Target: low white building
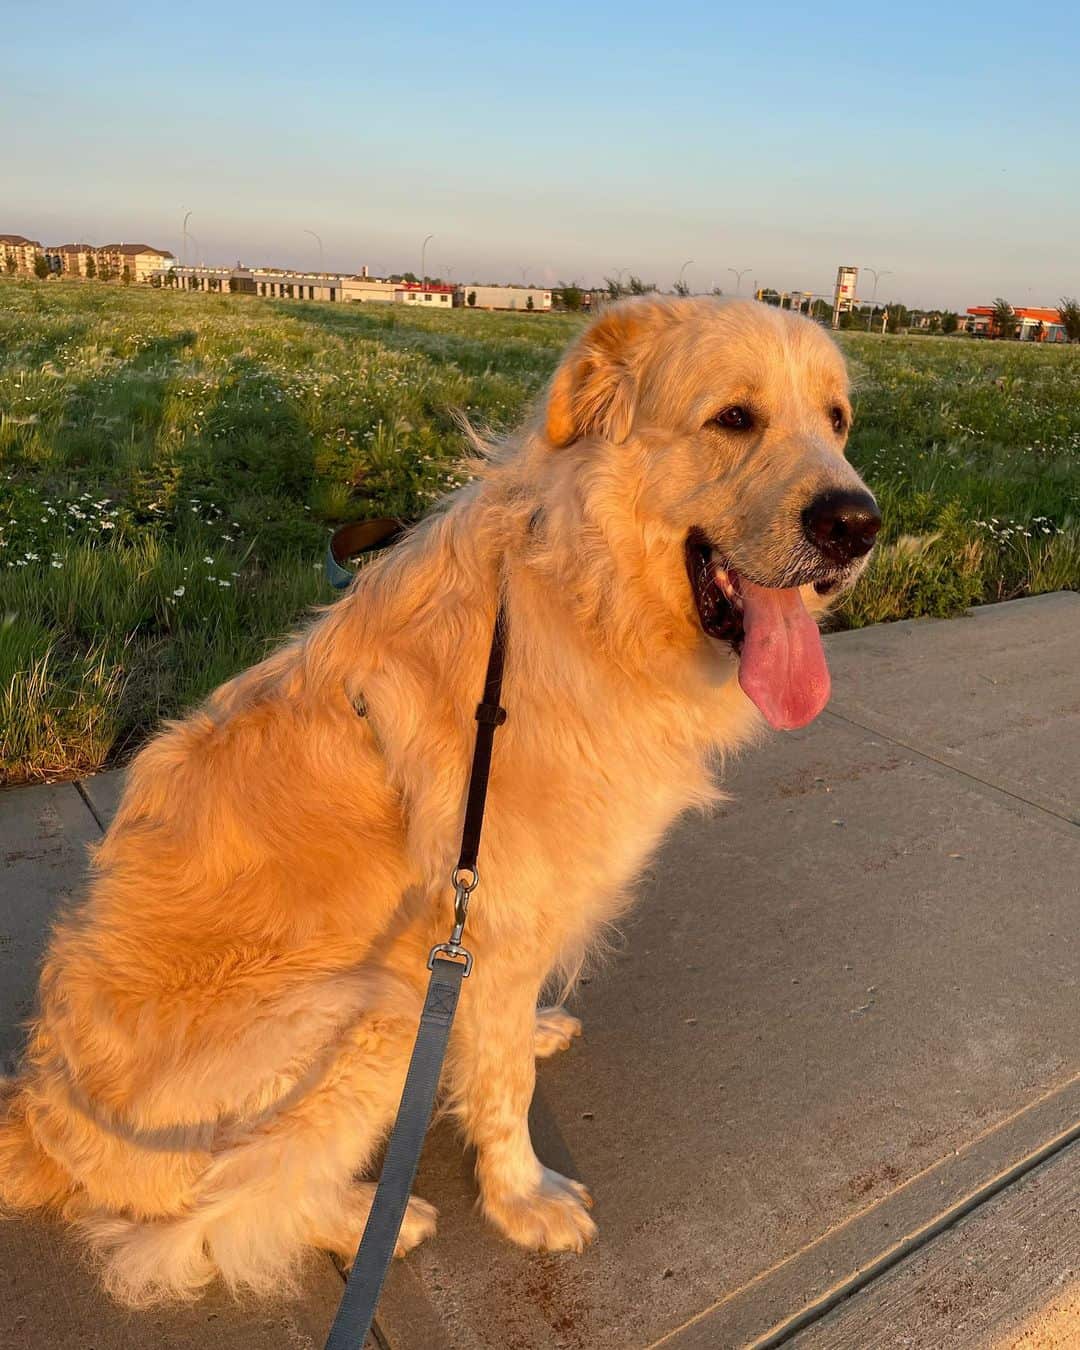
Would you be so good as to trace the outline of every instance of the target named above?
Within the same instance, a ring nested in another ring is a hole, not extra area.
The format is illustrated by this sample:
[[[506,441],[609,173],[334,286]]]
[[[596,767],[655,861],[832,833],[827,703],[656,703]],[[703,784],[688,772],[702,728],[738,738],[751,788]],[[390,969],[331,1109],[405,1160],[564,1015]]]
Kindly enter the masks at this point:
[[[430,282],[426,283],[398,282],[395,287],[394,299],[398,303],[432,310],[441,309],[449,310],[453,307],[455,290],[452,285]]]
[[[344,283],[349,279],[341,274],[321,273],[316,274],[277,269],[251,268],[250,275],[255,294],[267,297],[338,302],[343,300]],[[250,288],[242,285],[236,289],[246,290]]]
[[[380,303],[394,303],[399,283],[382,280],[361,275],[342,279],[342,297],[346,302],[365,303],[373,302]]]
[[[264,268],[175,266],[155,272],[160,284],[181,289],[250,294],[268,298],[340,302],[343,298],[344,283],[350,279],[339,274],[323,273],[303,273],[289,270]]]
[[[464,285],[457,287],[458,303],[471,308],[525,311],[530,312],[550,310],[552,305],[552,294],[550,290],[519,286]]]

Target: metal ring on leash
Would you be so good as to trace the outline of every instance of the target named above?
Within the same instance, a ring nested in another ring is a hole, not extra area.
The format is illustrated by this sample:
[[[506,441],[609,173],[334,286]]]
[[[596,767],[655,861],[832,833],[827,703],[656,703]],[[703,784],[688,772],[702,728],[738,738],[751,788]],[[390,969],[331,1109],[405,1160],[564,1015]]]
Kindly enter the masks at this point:
[[[478,869],[475,865],[467,867],[459,865],[453,869],[451,876],[451,883],[455,890],[462,890],[468,896],[479,884],[480,877]],[[463,873],[471,874],[471,881],[467,884],[460,878]]]

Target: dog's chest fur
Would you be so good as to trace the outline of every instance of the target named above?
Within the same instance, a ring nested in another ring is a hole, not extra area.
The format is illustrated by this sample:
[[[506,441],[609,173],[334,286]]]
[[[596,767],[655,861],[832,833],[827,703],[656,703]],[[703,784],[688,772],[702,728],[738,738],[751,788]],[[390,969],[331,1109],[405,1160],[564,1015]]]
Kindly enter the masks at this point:
[[[471,925],[490,929],[499,946],[520,942],[543,948],[551,962],[589,945],[598,927],[614,918],[626,903],[627,889],[676,817],[688,808],[707,806],[719,798],[710,768],[713,750],[734,747],[745,739],[749,722],[746,705],[733,682],[693,700],[648,688],[588,686],[584,695],[519,678],[510,679],[503,698],[510,712],[506,725],[497,733],[480,867],[483,880]],[[432,784],[432,791],[409,812],[409,852],[433,886],[442,886],[458,840],[473,730],[470,725],[456,739],[455,766],[437,762],[438,746],[446,756],[452,737],[447,733],[432,736],[421,752],[427,764],[408,767],[403,778]],[[461,720],[432,687],[427,707],[442,725]]]

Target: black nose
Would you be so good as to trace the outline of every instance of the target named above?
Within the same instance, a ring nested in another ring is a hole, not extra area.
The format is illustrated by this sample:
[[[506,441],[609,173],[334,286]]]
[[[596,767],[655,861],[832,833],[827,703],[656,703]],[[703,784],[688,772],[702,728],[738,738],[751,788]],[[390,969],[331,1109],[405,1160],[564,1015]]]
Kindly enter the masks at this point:
[[[874,499],[867,491],[835,490],[821,493],[803,511],[802,519],[806,537],[831,561],[843,564],[867,554],[873,546],[881,524],[881,514]]]

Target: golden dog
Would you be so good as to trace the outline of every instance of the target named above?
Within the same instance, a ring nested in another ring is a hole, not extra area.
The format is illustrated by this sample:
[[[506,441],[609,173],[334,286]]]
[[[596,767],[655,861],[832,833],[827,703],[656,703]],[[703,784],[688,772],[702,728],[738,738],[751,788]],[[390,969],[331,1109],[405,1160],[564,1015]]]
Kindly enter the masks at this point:
[[[9,1208],[57,1206],[101,1255],[106,1286],[130,1305],[190,1295],[218,1273],[233,1287],[279,1289],[309,1244],[353,1256],[374,1188],[357,1180],[386,1135],[397,1105],[426,982],[426,955],[452,926],[451,870],[459,835],[479,697],[498,597],[510,617],[504,701],[511,715],[496,744],[481,873],[466,936],[476,967],[464,990],[445,1074],[445,1100],[473,1146],[482,1212],[508,1238],[536,1249],[579,1249],[595,1232],[584,1187],[545,1168],[533,1153],[527,1122],[537,1054],[552,1053],[581,1029],[562,1009],[536,1010],[548,979],[571,980],[590,944],[623,907],[627,887],[680,811],[716,799],[710,769],[716,755],[747,743],[762,725],[802,726],[824,707],[830,686],[814,616],[859,573],[880,522],[874,501],[843,456],[850,415],[844,363],[830,339],[810,321],[754,303],[653,299],[610,308],[588,328],[557,370],[537,421],[486,454],[475,479],[378,560],[302,635],[217,691],[199,711],[163,731],[134,761],[119,812],[95,856],[88,899],[56,925],[40,982],[40,1007],[20,1076],[5,1085],[0,1129],[0,1196]],[[399,1242],[404,1251],[434,1230],[434,1209],[413,1198]]]

